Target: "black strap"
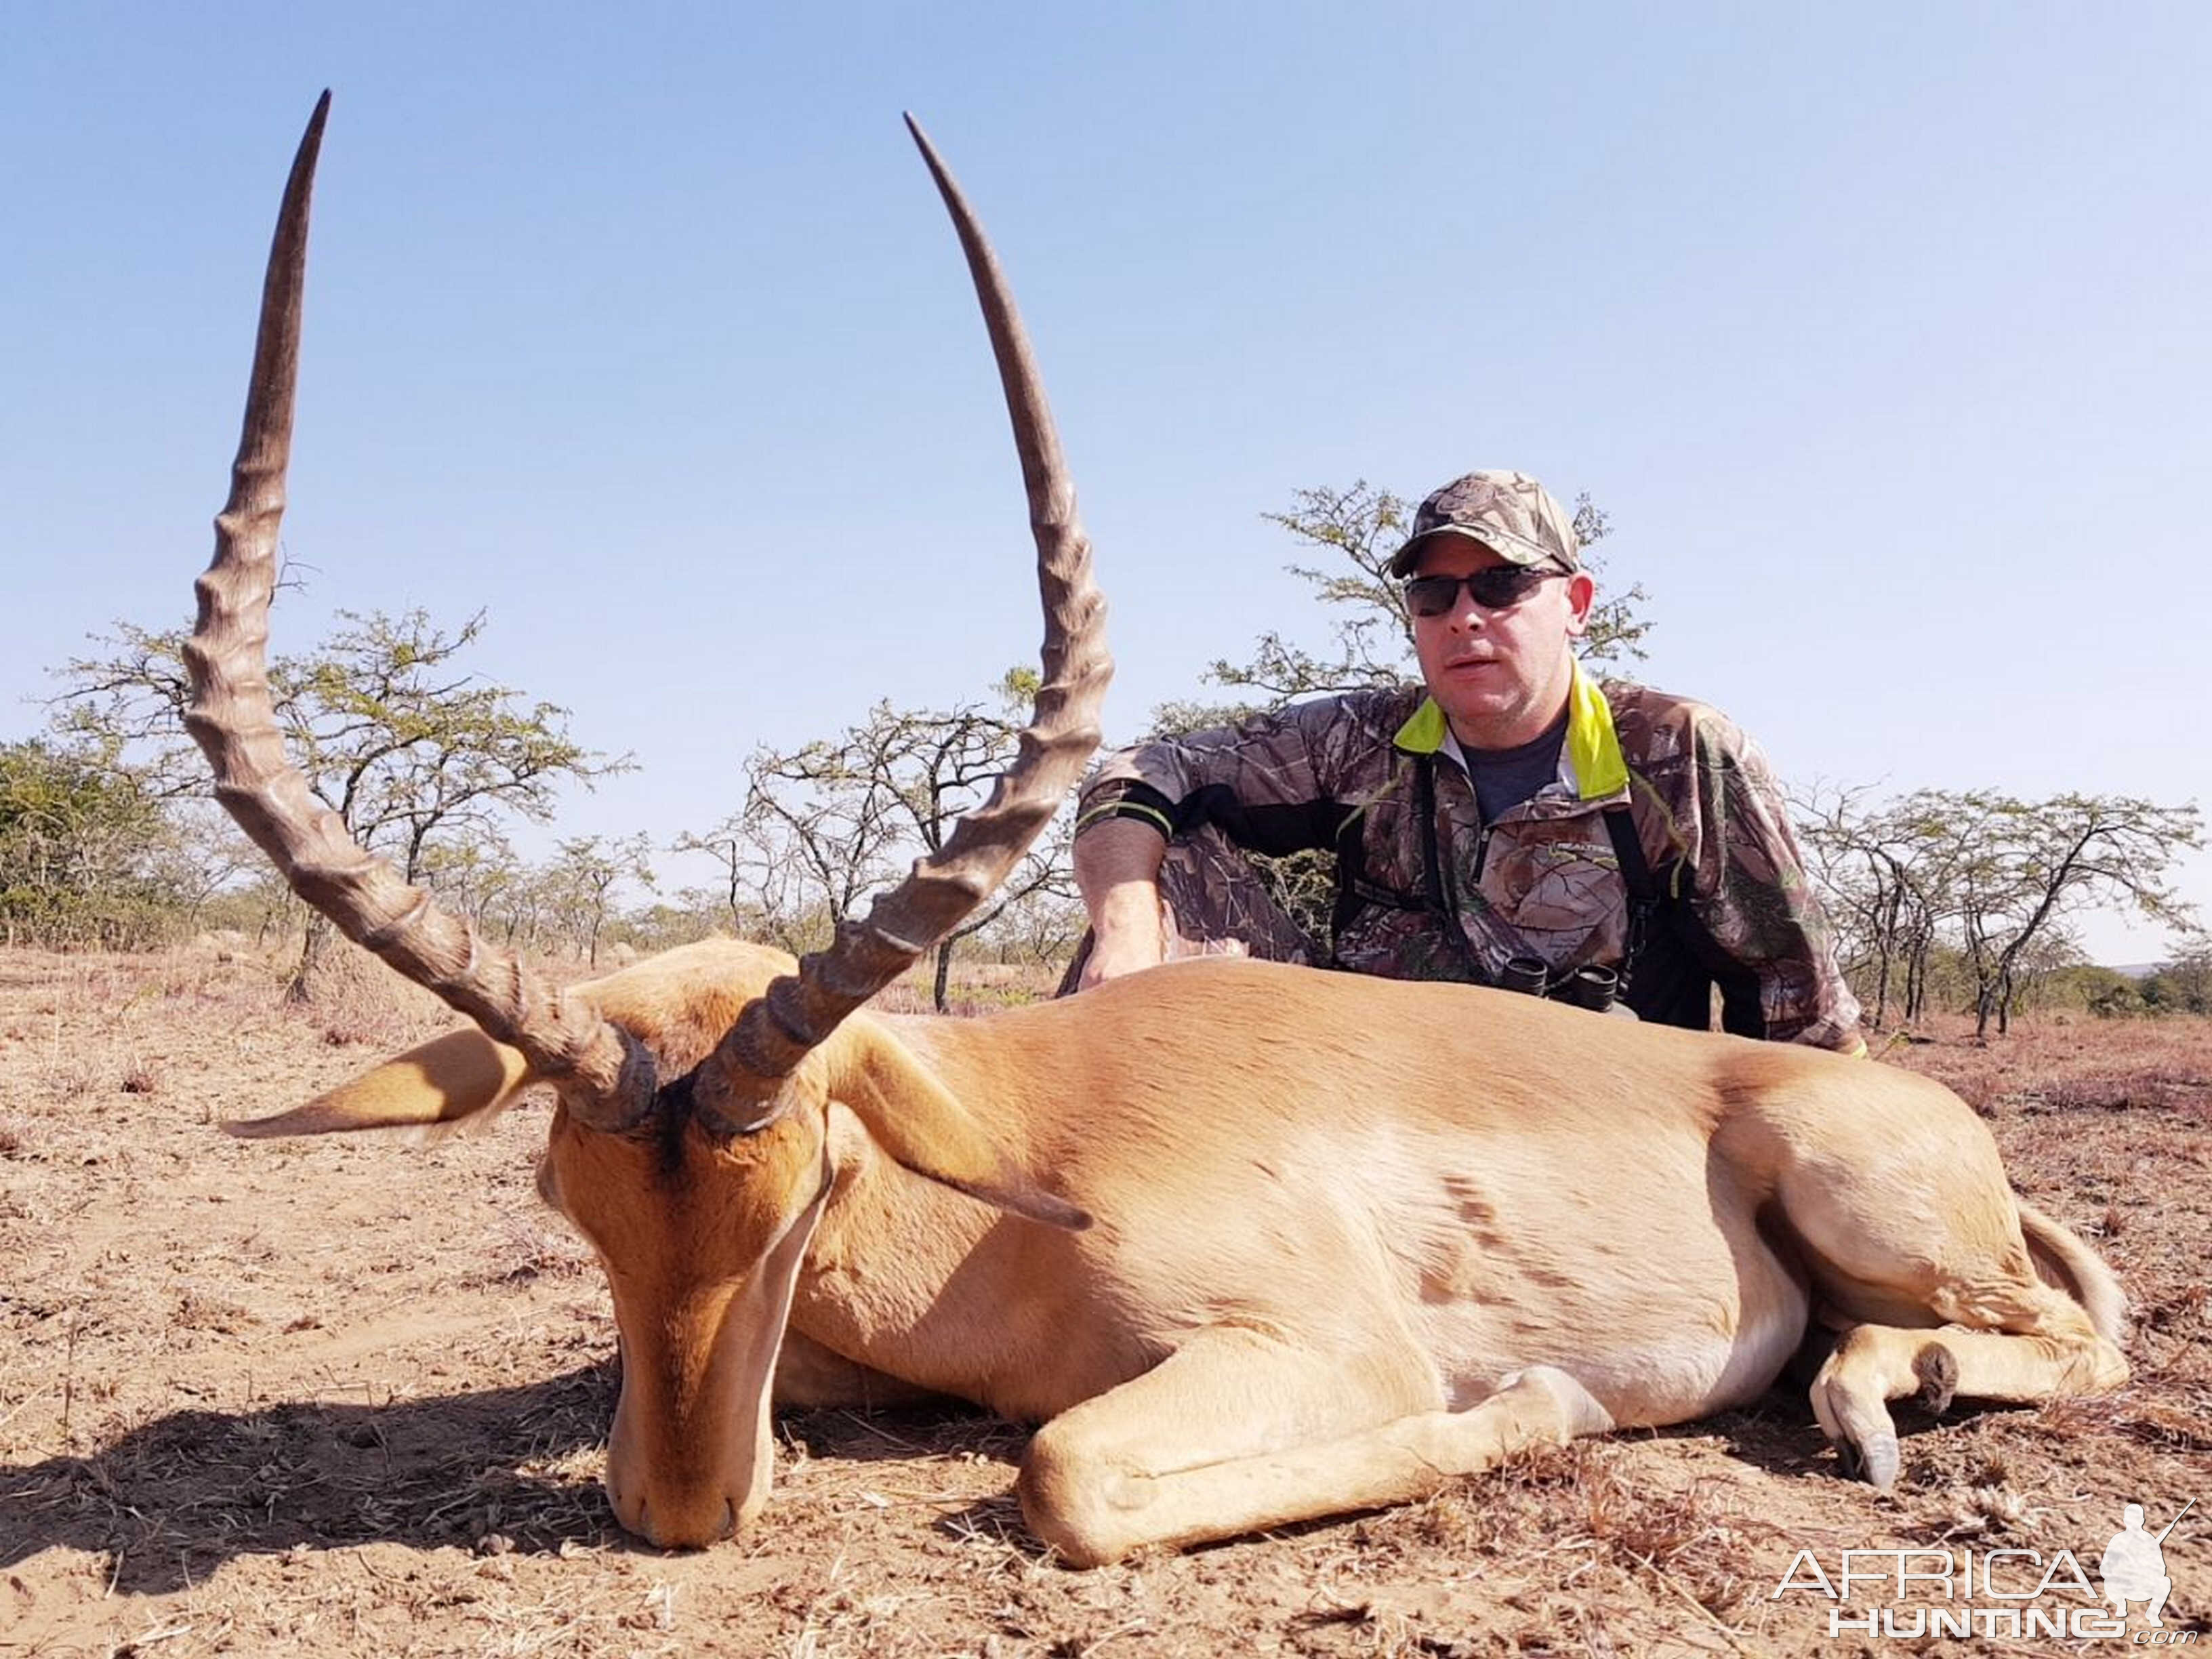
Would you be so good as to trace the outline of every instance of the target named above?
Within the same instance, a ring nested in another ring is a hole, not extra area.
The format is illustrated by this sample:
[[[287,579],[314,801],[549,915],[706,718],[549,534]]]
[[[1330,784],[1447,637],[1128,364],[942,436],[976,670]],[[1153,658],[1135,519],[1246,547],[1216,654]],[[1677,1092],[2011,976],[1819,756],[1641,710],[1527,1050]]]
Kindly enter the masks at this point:
[[[1486,985],[1492,982],[1480,956],[1467,936],[1455,892],[1447,884],[1440,857],[1436,825],[1435,756],[1425,753],[1416,757],[1416,802],[1427,890],[1449,939],[1453,942],[1472,981]]]
[[[1683,866],[1671,863],[1655,873],[1646,858],[1630,811],[1623,805],[1603,813],[1630,901],[1627,954],[1621,970],[1622,999],[1644,1020],[1703,1030],[1711,1025],[1711,994],[1717,984],[1723,989],[1723,1028],[1739,1036],[1765,1036],[1757,978],[1717,945],[1693,908],[1680,895]],[[1630,976],[1640,957],[1643,971]]]
[[[1415,759],[1416,811],[1424,861],[1426,891],[1440,915],[1449,910],[1442,875],[1435,821],[1436,799],[1433,757],[1423,754]]]
[[[1626,986],[1650,936],[1651,927],[1663,897],[1645,855],[1629,806],[1624,804],[1607,809],[1601,815],[1612,842],[1628,898],[1627,937],[1619,976]]]

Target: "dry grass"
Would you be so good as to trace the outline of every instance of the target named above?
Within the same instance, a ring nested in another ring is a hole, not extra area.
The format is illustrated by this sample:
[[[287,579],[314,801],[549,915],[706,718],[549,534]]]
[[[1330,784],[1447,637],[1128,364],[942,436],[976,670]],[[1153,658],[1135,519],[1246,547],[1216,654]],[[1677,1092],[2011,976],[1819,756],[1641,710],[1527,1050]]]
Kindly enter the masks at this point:
[[[1793,1552],[1949,1542],[2094,1552],[2131,1498],[2166,1510],[2204,1486],[2212,1441],[2210,1029],[2203,1022],[2033,1026],[1986,1050],[1948,1030],[1892,1058],[1952,1080],[1988,1115],[2020,1184],[2063,1220],[2096,1233],[2135,1299],[2136,1382],[2108,1398],[1908,1423],[1907,1478],[1887,1497],[1837,1480],[1798,1395],[1662,1434],[1625,1434],[1533,1457],[1405,1509],[1083,1574],[1062,1571],[1028,1537],[1008,1491],[1026,1436],[987,1417],[814,1413],[782,1419],[777,1495],[753,1538],[696,1556],[644,1550],[612,1528],[599,1485],[612,1396],[612,1320],[590,1256],[530,1192],[541,1120],[533,1109],[426,1154],[374,1142],[237,1144],[214,1133],[216,1120],[286,1106],[447,1023],[366,975],[292,1009],[280,1000],[282,969],[231,944],[138,959],[0,956],[0,1656],[410,1655],[992,1656],[1656,1654],[1816,1654],[1834,1650],[1807,1608],[1767,1598]],[[2212,1604],[2212,1546],[2185,1525],[2169,1548],[2177,1629]],[[997,1001],[1038,989],[1012,975],[969,994]]]
[[[974,1017],[1052,998],[1057,988],[1061,972],[1056,969],[1030,965],[962,963],[957,957],[947,994],[947,1012],[963,1017]],[[934,1012],[934,960],[926,958],[880,994],[876,1005],[890,1012],[925,1013]]]
[[[363,1047],[372,1051],[371,1058],[409,1046],[451,1026],[453,1016],[435,996],[407,980],[367,951],[340,939],[327,945],[298,990],[295,1004],[305,1019],[319,1029],[324,1042],[334,1048]]]
[[[1938,1079],[1985,1115],[2033,1115],[2087,1109],[2203,1107],[2212,1087],[2212,1020],[2185,1017],[2157,1019],[2106,1020],[2061,1014],[2050,1020],[2016,1024],[2012,1035],[1982,1044],[1973,1041],[1971,1020],[1962,1016],[1940,1018],[1924,1029],[1917,1041],[1889,1051],[1885,1058]]]

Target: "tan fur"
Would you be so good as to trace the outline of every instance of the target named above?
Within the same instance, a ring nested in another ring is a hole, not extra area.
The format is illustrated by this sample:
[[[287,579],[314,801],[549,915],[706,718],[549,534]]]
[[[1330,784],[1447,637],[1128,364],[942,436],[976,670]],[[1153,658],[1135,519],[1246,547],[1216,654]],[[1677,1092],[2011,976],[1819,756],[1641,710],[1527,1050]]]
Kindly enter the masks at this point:
[[[2117,1345],[2125,1342],[2129,1331],[2129,1317],[2124,1292],[2111,1268],[2078,1237],[2023,1199],[2016,1199],[2025,1240],[2040,1276],[2083,1306],[2098,1334]]]
[[[595,1245],[608,1272],[626,1355],[608,1482],[622,1522],[663,1544],[711,1542],[755,1513],[769,1490],[769,1383],[792,1333],[787,1381],[806,1401],[936,1391],[1042,1423],[1020,1486],[1031,1526],[1074,1563],[1412,1498],[1522,1447],[1619,1425],[1669,1424],[1758,1398],[1817,1320],[1843,1333],[1813,1388],[1814,1410],[1847,1464],[1886,1484],[1899,1463],[1886,1401],[1911,1393],[2033,1401],[2118,1384],[2118,1288],[2088,1247],[2013,1197],[1985,1127],[1939,1085],[1864,1060],[1622,1022],[1504,994],[1218,960],[1180,964],[987,1020],[854,1018],[781,1085],[783,1115],[760,1133],[720,1140],[683,1112],[678,1091],[637,1132],[612,1136],[556,1112],[540,1187]],[[591,1006],[652,1051],[663,1085],[682,1079],[790,957],[726,940],[653,957],[580,989]],[[412,1052],[259,1132],[309,1133],[495,1109],[520,1080],[512,1052],[465,1035]]]
[[[1030,1525],[1075,1563],[1412,1498],[1522,1447],[1621,1425],[1677,1422],[1759,1398],[1814,1320],[1841,1332],[1811,1402],[1846,1463],[1885,1483],[1899,1467],[1887,1401],[1909,1393],[2031,1401],[2118,1385],[2117,1285],[2084,1243],[2014,1199],[1986,1127],[1944,1087],[1869,1060],[1623,1022],[1509,994],[1212,959],[1140,974],[1073,999],[976,1021],[855,1017],[781,1085],[781,1117],[762,1133],[719,1140],[671,1098],[630,1135],[595,1133],[568,1109],[553,1118],[541,1188],[597,1247],[611,1283],[626,1363],[607,1475],[619,1518],[660,1544],[704,1544],[744,1523],[768,1494],[769,1375],[807,1402],[936,1390],[1043,1423],[1019,1486]],[[684,1077],[791,957],[719,939],[624,968],[579,994],[651,1051],[664,1085]],[[397,1059],[263,1131],[307,1133],[494,1109],[520,1080],[514,1052],[461,1035]]]

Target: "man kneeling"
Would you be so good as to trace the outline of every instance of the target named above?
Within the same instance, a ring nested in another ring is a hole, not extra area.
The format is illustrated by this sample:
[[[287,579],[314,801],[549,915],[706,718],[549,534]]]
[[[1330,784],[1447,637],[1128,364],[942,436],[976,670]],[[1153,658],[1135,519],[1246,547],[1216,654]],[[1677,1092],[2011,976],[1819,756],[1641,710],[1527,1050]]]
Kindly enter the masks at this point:
[[[1085,987],[1180,956],[1229,951],[1391,976],[1504,984],[1601,1006],[1613,1000],[1644,1019],[1705,1029],[1717,985],[1727,1030],[1859,1052],[1858,1009],[1836,964],[1830,931],[1806,876],[1780,793],[1764,757],[1739,729],[1711,707],[1624,681],[1595,682],[1574,657],[1595,595],[1569,517],[1536,480],[1514,471],[1476,471],[1429,495],[1389,568],[1401,580],[1423,685],[1315,698],[1231,729],[1154,740],[1109,757],[1085,789],[1074,861],[1093,929],[1064,990]],[[1312,939],[1275,903],[1243,854],[1333,849],[1337,868],[1329,945]]]

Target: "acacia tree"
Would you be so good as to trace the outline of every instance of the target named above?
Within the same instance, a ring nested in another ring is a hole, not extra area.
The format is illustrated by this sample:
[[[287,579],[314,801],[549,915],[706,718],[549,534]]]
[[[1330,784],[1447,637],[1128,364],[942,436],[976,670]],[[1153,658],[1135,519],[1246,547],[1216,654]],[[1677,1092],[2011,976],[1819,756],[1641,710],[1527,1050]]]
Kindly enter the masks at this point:
[[[493,925],[494,918],[505,913],[515,890],[527,879],[528,872],[505,836],[494,831],[474,837],[433,840],[421,859],[421,875],[444,903],[482,931]],[[514,942],[512,914],[507,922],[509,943]]]
[[[634,884],[649,891],[658,885],[650,862],[649,838],[641,833],[622,838],[584,837],[563,840],[541,876],[548,908],[569,941],[596,968],[602,934],[616,910],[617,891],[626,884]]]
[[[1836,933],[1838,960],[1868,1008],[1869,1022],[1879,1027],[1886,1017],[1892,981],[1895,932],[1893,890],[1882,880],[1883,870],[1865,848],[1862,836],[1866,789],[1817,785],[1790,798],[1808,872],[1821,890],[1825,909]],[[1867,994],[1869,981],[1878,988],[1870,1000]]]
[[[778,775],[792,758],[763,748],[746,762],[746,804],[702,834],[685,832],[671,843],[671,851],[701,854],[713,860],[718,870],[714,886],[696,890],[702,905],[740,937],[764,940],[798,955],[828,941],[830,913],[842,914],[890,869],[880,856],[880,824],[866,817],[855,820],[841,817],[833,804],[796,799]]]
[[[568,710],[477,678],[456,664],[486,625],[482,611],[449,631],[417,608],[400,615],[340,612],[340,627],[314,652],[272,660],[268,675],[278,726],[313,795],[342,819],[357,844],[391,860],[410,881],[422,881],[436,847],[489,838],[510,815],[544,823],[550,816],[556,785],[629,769],[630,761],[588,750],[567,733]],[[59,672],[66,688],[56,701],[58,726],[138,757],[149,787],[164,796],[198,794],[205,789],[204,764],[185,735],[182,717],[190,700],[179,631],[157,632],[127,623],[100,642],[106,654],[73,659]],[[329,925],[312,916],[292,990],[300,994],[330,937]]]
[[[896,880],[901,828],[894,814],[895,793],[874,783],[888,763],[872,719],[836,741],[819,741],[787,752],[759,747],[745,763],[746,797],[738,813],[721,825],[738,842],[728,866],[732,894],[740,882],[763,918],[769,940],[796,954],[827,944],[836,920],[855,914],[866,895]],[[732,920],[743,921],[744,902],[732,902]],[[877,711],[886,723],[896,719],[885,705]]]
[[[160,802],[139,772],[119,763],[113,745],[55,744],[34,739],[0,746],[0,918],[10,945],[21,933],[55,945],[95,943],[112,947],[144,939],[169,892],[157,862],[166,840]]]
[[[220,895],[233,890],[266,867],[266,860],[228,817],[211,802],[172,800],[161,804],[161,821],[157,836],[147,849],[150,868],[169,905],[185,927],[198,927],[204,909]]]
[[[2032,982],[2080,962],[2066,926],[2069,918],[2092,906],[2123,904],[2154,921],[2185,927],[2192,914],[2173,891],[2169,874],[2179,855],[2200,845],[2200,815],[2193,805],[2171,808],[2130,797],[2067,793],[2031,802],[1996,791],[1920,790],[1886,804],[1869,804],[1863,791],[1815,792],[1796,802],[1802,838],[1846,939],[1861,990],[1871,988],[1876,1023],[1886,1014],[1895,977],[1901,975],[1905,1018],[1924,1013],[1936,949],[1949,940],[1972,982],[1978,1036],[2008,1030],[2010,1015]]]
[[[2193,931],[2175,956],[2144,981],[2140,990],[2144,1004],[2154,1009],[2203,1015],[2212,1012],[2212,935]]]
[[[1802,842],[1839,934],[1844,963],[1863,996],[1872,988],[1870,1018],[1878,1026],[1887,1019],[1893,994],[1899,995],[1903,1020],[1917,1021],[1927,1010],[1932,958],[1943,930],[1958,918],[1959,862],[1972,849],[1948,830],[1947,798],[1933,792],[1918,791],[1888,804],[1875,805],[1865,788],[1827,790],[1817,786],[1793,800]]]
[[[1033,963],[1041,966],[1064,967],[1088,927],[1088,915],[1079,896],[1061,890],[1039,890],[1004,908],[995,921],[977,934],[978,943],[995,951],[1000,960]]]
[[[1960,847],[1960,923],[1967,963],[1976,981],[1977,1036],[1985,1036],[1993,1018],[2001,1035],[2006,1031],[2029,951],[2058,920],[2094,901],[2124,903],[2149,920],[2176,927],[2190,925],[2194,913],[2175,893],[2169,873],[2179,854],[2201,847],[2201,814],[2193,805],[2171,808],[2132,797],[2065,793],[2033,803],[1987,790],[1944,796],[1948,823]]]
[[[2016,1012],[2039,1011],[2046,1007],[2081,975],[2092,966],[2076,933],[2063,922],[2044,927],[2020,953],[2012,975],[2012,1008]]]
[[[762,748],[746,763],[748,793],[743,809],[702,836],[686,835],[676,845],[716,860],[726,908],[741,929],[757,918],[772,940],[796,951],[821,942],[836,920],[855,914],[866,895],[896,880],[912,859],[939,851],[961,816],[978,805],[1014,758],[1019,723],[1008,711],[1034,690],[1034,672],[1015,670],[1000,683],[999,711],[981,702],[962,703],[947,711],[897,710],[883,702],[839,736],[784,753]],[[958,942],[990,927],[1008,910],[1042,895],[1073,895],[1067,852],[1070,830],[1064,813],[984,905],[935,946],[934,1004],[947,1006],[950,964]]]

